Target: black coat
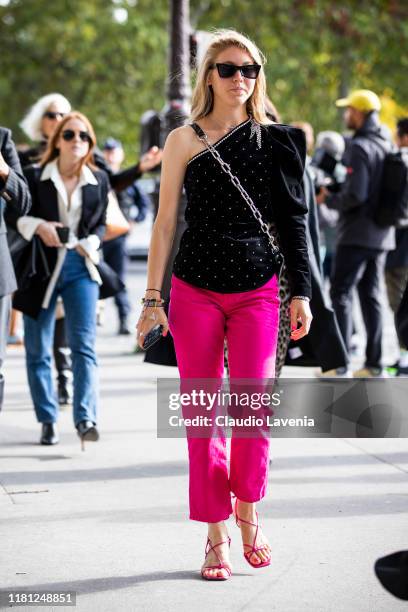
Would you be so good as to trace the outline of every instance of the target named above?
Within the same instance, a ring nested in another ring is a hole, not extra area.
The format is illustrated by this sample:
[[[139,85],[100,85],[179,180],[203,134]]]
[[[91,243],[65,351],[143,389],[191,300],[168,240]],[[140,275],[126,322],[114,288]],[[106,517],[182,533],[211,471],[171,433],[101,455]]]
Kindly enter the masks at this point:
[[[398,336],[402,341],[406,348],[408,345],[408,284],[407,284],[398,310],[396,316],[396,324]]]
[[[97,185],[86,184],[82,188],[82,213],[78,228],[78,239],[86,238],[91,234],[96,234],[101,241],[105,232],[106,220],[106,210],[108,202],[109,181],[105,172],[98,170],[92,170],[98,181]],[[53,182],[49,179],[44,181],[40,180],[43,168],[39,166],[32,166],[25,169],[25,174],[29,187],[32,199],[32,207],[29,215],[41,218],[47,221],[60,221],[58,207],[58,195]],[[45,278],[27,291],[18,289],[13,298],[13,303],[16,308],[29,315],[35,317],[40,311],[49,280],[49,278]],[[57,248],[42,245],[51,276],[57,260]],[[17,230],[17,219],[21,216],[13,211],[7,211],[7,222]],[[17,282],[19,272],[17,267]]]
[[[311,272],[312,298],[310,303],[313,319],[309,334],[299,341],[290,341],[286,361],[286,365],[311,367],[309,366],[320,366],[323,372],[336,368],[347,366],[349,360],[347,353],[335,315],[325,296],[323,285],[322,268],[320,259],[319,238],[319,232],[317,218],[317,206],[314,191],[314,185],[308,167],[306,167],[303,182],[306,202],[308,206],[307,240],[308,244],[309,263]]]
[[[8,211],[12,211],[15,215],[20,216],[28,213],[31,205],[31,199],[27,184],[22,173],[16,149],[11,137],[11,131],[5,128],[0,128],[0,151],[5,161],[10,168],[9,176],[5,182],[0,179],[0,297],[10,294],[16,289],[16,281],[13,266],[10,255],[7,239],[7,231],[5,219]]]

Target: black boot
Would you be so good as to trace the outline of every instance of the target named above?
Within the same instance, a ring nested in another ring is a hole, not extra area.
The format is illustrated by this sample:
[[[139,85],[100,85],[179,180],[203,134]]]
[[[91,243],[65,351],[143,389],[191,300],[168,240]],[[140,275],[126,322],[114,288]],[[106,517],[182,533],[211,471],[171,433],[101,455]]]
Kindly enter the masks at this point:
[[[69,377],[64,374],[58,374],[57,386],[58,400],[59,405],[63,405],[72,404],[72,396],[69,385]]]
[[[57,430],[56,423],[42,423],[42,432],[40,442],[40,444],[45,445],[53,445],[59,443],[59,438]]]
[[[121,318],[120,321],[119,329],[118,334],[121,335],[131,335],[131,331],[130,331],[128,326],[127,319],[125,318]]]

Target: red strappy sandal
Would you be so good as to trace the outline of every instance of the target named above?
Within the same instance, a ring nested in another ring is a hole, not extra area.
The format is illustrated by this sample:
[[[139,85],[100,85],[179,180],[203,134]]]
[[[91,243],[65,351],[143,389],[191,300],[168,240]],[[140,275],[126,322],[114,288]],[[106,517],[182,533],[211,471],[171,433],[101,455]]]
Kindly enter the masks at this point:
[[[224,562],[223,563],[215,550],[215,548],[223,544],[228,542],[229,547],[232,539],[229,536],[227,541],[222,541],[218,543],[213,546],[209,538],[207,540],[205,551],[205,559],[211,550],[213,550],[219,562],[219,565],[212,565],[203,567],[201,571],[201,575],[203,579],[210,580],[227,580],[232,574],[230,566]],[[227,570],[228,576],[208,576],[203,573],[208,569],[222,569]]]
[[[254,568],[259,568],[269,566],[271,562],[271,557],[266,561],[259,563],[255,563],[251,561],[251,556],[258,551],[266,549],[266,545],[256,546],[256,542],[259,526],[258,514],[256,511],[257,522],[253,523],[245,520],[239,517],[237,511],[238,498],[236,498],[234,512],[235,517],[237,526],[239,521],[256,527],[255,538],[254,536],[253,544],[243,544],[244,547],[249,547],[251,550],[244,552],[244,557],[249,564]]]

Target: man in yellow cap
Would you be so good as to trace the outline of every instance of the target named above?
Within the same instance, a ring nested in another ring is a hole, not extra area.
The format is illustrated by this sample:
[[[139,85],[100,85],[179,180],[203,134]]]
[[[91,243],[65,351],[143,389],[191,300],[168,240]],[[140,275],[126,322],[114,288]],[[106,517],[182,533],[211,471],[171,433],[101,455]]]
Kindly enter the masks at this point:
[[[381,347],[382,341],[382,324],[381,279],[384,275],[384,265],[387,252],[395,248],[395,231],[393,227],[380,227],[374,221],[373,214],[378,202],[384,158],[391,149],[391,140],[389,130],[379,122],[378,112],[381,108],[381,101],[375,93],[369,90],[355,90],[348,97],[337,100],[336,105],[345,108],[344,119],[346,126],[355,132],[349,141],[343,161],[347,168],[347,177],[340,191],[336,193],[330,193],[324,188],[317,198],[318,204],[324,202],[328,207],[339,211],[338,234],[331,283],[331,297],[341,332],[347,348],[349,350],[352,331],[352,305],[353,289],[357,287],[367,335],[365,366],[353,374],[357,377],[383,376],[383,372]],[[332,375],[348,375],[348,370],[334,371]]]
[[[372,91],[363,89],[354,91],[346,98],[337,99],[336,104],[337,107],[350,107],[350,109],[359,111],[361,113],[365,114],[375,110],[376,111],[381,111],[381,102],[378,96]],[[364,116],[360,118],[364,121]]]

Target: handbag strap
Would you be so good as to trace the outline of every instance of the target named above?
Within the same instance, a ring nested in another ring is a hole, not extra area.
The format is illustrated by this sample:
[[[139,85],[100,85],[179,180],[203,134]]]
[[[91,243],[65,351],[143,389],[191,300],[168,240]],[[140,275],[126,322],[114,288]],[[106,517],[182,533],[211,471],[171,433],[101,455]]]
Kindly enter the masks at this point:
[[[218,151],[209,141],[207,135],[197,123],[192,123],[191,126],[196,133],[200,141],[202,141],[219,164],[224,172],[229,176],[231,181],[240,193],[245,202],[260,225],[261,229],[268,237],[272,250],[275,255],[280,254],[280,251],[273,234],[271,233],[269,225],[265,222],[260,212],[249,195],[240,182],[237,176],[232,173],[230,165],[222,159]]]

